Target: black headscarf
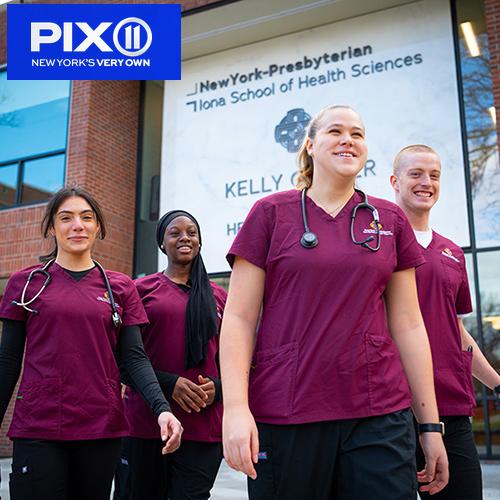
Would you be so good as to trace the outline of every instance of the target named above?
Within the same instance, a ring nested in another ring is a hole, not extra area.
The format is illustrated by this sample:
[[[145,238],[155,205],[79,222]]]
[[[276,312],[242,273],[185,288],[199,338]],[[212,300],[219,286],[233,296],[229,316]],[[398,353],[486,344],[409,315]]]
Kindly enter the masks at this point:
[[[189,218],[197,227],[199,239],[199,253],[193,260],[189,279],[191,286],[186,312],[185,331],[186,361],[186,368],[192,368],[198,366],[206,357],[207,345],[210,339],[217,334],[217,307],[206,269],[201,254],[201,231],[197,220],[188,212],[181,210],[173,210],[162,216],[157,225],[156,236],[157,242],[162,252],[166,254],[163,243],[166,228],[173,219],[182,216]]]

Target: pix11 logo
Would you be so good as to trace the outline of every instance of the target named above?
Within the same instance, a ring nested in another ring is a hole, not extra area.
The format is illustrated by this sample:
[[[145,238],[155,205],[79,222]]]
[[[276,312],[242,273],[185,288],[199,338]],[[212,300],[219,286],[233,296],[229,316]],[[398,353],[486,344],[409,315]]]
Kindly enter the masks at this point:
[[[181,4],[122,4],[107,5],[99,4],[60,4],[40,5],[16,4],[7,6],[7,78],[14,80],[157,80],[175,80],[181,78]]]

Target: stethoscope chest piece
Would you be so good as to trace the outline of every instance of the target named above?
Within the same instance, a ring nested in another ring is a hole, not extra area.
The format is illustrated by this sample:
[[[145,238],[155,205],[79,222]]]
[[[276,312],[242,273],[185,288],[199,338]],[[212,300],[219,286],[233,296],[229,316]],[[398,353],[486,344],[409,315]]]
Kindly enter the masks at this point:
[[[300,241],[301,245],[305,248],[313,248],[317,246],[318,244],[318,239],[315,233],[314,233],[310,231],[306,231],[302,236]]]

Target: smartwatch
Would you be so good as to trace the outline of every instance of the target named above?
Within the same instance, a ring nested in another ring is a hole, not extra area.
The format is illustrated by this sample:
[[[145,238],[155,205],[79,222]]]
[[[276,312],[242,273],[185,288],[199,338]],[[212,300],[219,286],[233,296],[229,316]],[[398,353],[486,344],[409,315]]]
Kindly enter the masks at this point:
[[[437,423],[426,423],[418,424],[418,433],[420,434],[430,432],[437,432],[444,436],[445,432],[445,427],[443,422],[439,422]]]

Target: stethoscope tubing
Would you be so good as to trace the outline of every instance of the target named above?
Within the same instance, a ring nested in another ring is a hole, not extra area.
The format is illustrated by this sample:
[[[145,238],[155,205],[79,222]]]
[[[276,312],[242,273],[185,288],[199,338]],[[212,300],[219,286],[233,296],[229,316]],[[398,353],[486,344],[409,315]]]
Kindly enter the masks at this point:
[[[38,314],[38,310],[27,307],[31,304],[39,297],[48,285],[52,278],[48,270],[48,269],[55,259],[51,259],[41,268],[31,271],[23,288],[20,301],[13,300],[12,304],[22,307],[27,311],[33,314]],[[115,327],[119,327],[122,322],[114,297],[109,280],[102,265],[93,259],[93,262],[100,272],[103,278],[108,295],[108,299],[112,310],[112,320]],[[27,290],[31,281],[36,274],[41,274],[44,276],[45,280],[41,288],[30,300],[26,301],[25,298]]]
[[[350,233],[351,241],[355,244],[374,252],[379,251],[381,242],[380,233],[380,223],[378,210],[368,202],[368,197],[364,192],[359,189],[355,188],[356,192],[363,196],[363,201],[357,204],[353,209],[351,214]],[[354,230],[356,216],[358,209],[366,209],[371,211],[376,233],[376,238],[372,235],[361,241],[357,241],[355,237]],[[310,230],[307,220],[306,207],[306,198],[307,188],[304,188],[301,193],[301,208],[304,231],[305,231],[301,238],[300,242],[303,247],[309,249],[316,247],[319,243],[317,235]],[[368,244],[375,239],[376,241],[375,247]]]

